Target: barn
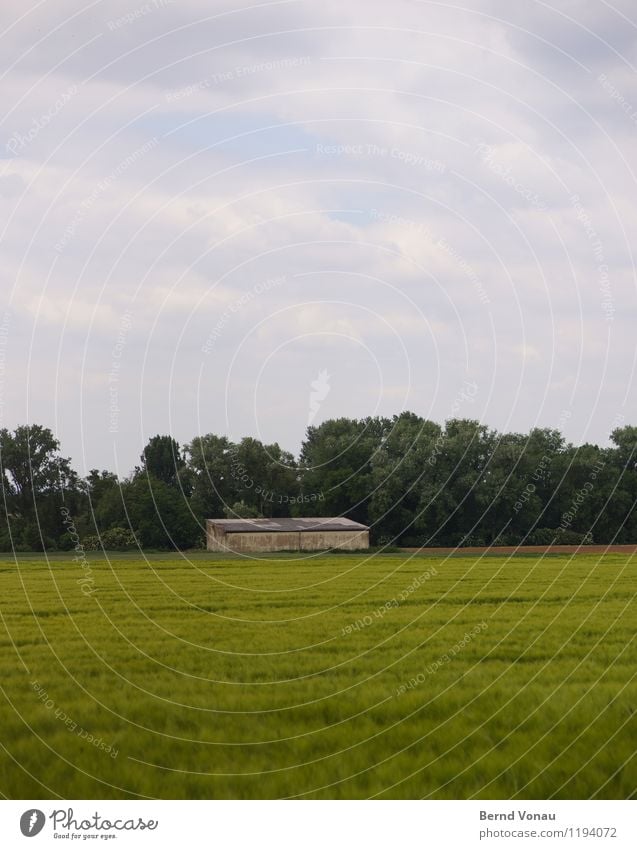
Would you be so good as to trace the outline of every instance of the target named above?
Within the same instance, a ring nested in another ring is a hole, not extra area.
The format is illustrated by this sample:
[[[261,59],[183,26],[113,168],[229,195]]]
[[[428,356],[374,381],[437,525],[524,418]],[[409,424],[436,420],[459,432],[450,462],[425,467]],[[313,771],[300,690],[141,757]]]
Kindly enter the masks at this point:
[[[207,524],[207,547],[209,551],[227,551],[241,553],[262,552],[292,550],[297,551],[313,551],[331,549],[357,550],[369,548],[369,527],[342,517],[335,518],[319,518],[237,519],[208,519]]]

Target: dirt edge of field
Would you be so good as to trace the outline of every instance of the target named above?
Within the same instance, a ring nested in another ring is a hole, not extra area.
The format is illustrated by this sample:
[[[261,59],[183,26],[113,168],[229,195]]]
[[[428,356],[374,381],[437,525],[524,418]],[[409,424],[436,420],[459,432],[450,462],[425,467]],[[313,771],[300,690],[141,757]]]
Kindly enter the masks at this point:
[[[436,555],[500,555],[533,554],[622,554],[631,555],[637,553],[637,544],[629,545],[588,545],[506,546],[480,547],[475,546],[461,547],[435,547],[405,548],[404,551]]]

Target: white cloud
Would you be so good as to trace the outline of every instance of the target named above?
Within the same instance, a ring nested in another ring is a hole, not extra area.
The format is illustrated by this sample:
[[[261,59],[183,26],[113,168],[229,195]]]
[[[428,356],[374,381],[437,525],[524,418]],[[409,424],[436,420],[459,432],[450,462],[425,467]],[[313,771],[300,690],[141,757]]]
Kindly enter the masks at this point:
[[[6,287],[23,339],[35,339],[31,361],[15,333],[8,351],[21,361],[6,391],[18,423],[31,399],[30,414],[56,421],[67,452],[79,455],[81,410],[88,465],[110,465],[115,447],[125,466],[136,462],[141,436],[139,398],[144,398],[144,426],[160,429],[172,420],[182,441],[199,428],[254,433],[254,367],[277,350],[285,351],[286,383],[304,387],[294,399],[259,408],[269,438],[295,449],[303,436],[308,379],[328,365],[336,375],[346,355],[335,339],[353,339],[347,358],[369,348],[372,361],[387,363],[381,375],[362,358],[356,392],[339,391],[338,378],[321,414],[367,415],[377,403],[389,414],[410,385],[409,404],[440,420],[448,414],[447,387],[459,385],[469,369],[481,388],[481,413],[489,423],[521,429],[557,421],[566,393],[591,422],[589,437],[603,442],[608,427],[604,410],[620,408],[630,383],[636,303],[634,277],[637,88],[631,62],[636,32],[629,0],[609,6],[574,0],[556,6],[469,2],[465,9],[408,2],[289,2],[248,10],[198,0],[161,4],[142,14],[127,0],[80,11],[72,0],[32,7],[5,0],[0,29],[5,67],[0,94],[10,106],[0,125],[0,238]],[[105,435],[107,400],[102,383],[123,313],[135,312],[127,345],[122,427],[114,445]],[[231,423],[209,398],[197,398],[200,369],[216,389],[224,385],[233,355],[247,332],[247,355],[231,372],[236,403]],[[260,282],[281,276],[287,281],[223,319],[226,310]],[[224,328],[208,357],[201,348],[220,320]],[[59,377],[51,373],[51,352],[60,350]],[[307,340],[298,350],[289,341],[298,334]],[[84,372],[73,371],[86,354]],[[401,335],[406,356],[390,327]]]

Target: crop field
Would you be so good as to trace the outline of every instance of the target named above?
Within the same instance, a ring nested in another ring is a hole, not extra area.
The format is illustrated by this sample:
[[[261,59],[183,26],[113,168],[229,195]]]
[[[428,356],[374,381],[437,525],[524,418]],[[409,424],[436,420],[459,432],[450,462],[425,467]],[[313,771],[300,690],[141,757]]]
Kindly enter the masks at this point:
[[[91,557],[90,563],[61,557],[25,556],[0,560],[0,791],[6,798],[618,798],[637,797],[637,556],[430,557],[416,554],[283,556],[246,560],[199,553],[185,558],[174,555]]]

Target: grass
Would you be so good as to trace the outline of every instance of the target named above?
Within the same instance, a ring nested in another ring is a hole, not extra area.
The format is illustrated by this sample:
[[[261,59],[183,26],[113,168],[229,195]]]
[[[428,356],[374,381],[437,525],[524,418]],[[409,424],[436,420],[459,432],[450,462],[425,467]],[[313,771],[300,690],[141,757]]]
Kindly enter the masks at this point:
[[[274,556],[252,561],[201,553],[187,556],[90,558],[93,594],[85,596],[78,581],[88,573],[69,557],[22,556],[0,560],[0,790],[7,798],[592,798],[634,798],[637,794],[637,733],[636,558],[623,555],[529,558],[457,556],[449,559],[402,555]]]

